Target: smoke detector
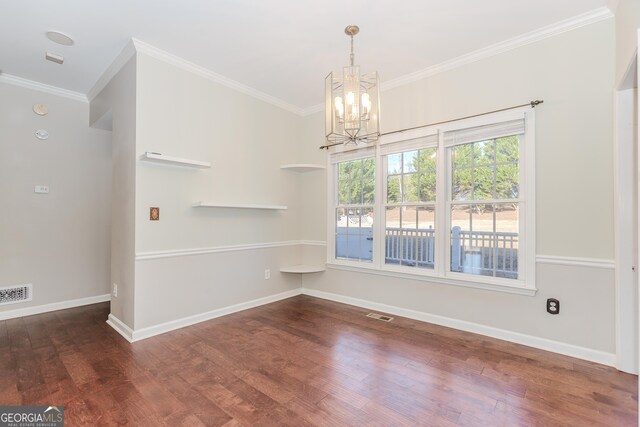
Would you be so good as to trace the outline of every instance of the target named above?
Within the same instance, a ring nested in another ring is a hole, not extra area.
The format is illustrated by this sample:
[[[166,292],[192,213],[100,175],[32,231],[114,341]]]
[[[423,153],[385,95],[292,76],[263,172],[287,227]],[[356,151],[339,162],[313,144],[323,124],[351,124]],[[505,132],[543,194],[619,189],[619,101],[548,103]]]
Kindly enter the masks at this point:
[[[48,113],[48,109],[46,105],[42,104],[34,104],[32,108],[34,113],[38,115],[43,116],[47,114]]]
[[[70,46],[74,45],[74,40],[70,37],[60,32],[56,31],[48,31],[46,34],[47,38],[52,41],[58,44],[66,46]]]

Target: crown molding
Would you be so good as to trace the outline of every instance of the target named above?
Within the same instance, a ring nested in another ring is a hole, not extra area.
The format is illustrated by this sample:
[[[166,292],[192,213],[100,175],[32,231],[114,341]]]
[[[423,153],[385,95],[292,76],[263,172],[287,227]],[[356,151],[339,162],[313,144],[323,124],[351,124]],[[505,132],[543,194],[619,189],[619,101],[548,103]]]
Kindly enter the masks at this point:
[[[498,55],[505,52],[557,35],[595,23],[614,17],[610,9],[605,6],[550,25],[486,47],[418,71],[381,83],[381,92],[417,81],[475,62]],[[302,109],[302,115],[307,116],[324,110],[324,103]]]
[[[135,54],[136,50],[134,45],[133,40],[129,40],[125,46],[94,84],[87,95],[88,100],[91,101],[102,91],[115,76],[127,63]]]
[[[132,39],[136,51],[181,68],[187,71],[234,90],[245,94],[298,115],[303,115],[303,109],[280,99],[255,89],[207,69],[203,67],[185,60],[177,56],[162,50],[136,39]]]
[[[29,89],[51,94],[82,102],[88,102],[88,98],[85,94],[34,81],[5,73],[0,73],[0,83],[4,83],[22,87]]]
[[[614,16],[607,7],[602,7],[573,17],[506,40],[441,63],[388,81],[382,84],[381,90],[387,90],[426,78],[434,75],[497,55],[554,36],[611,18]]]
[[[16,85],[84,102],[93,100],[136,52],[142,53],[178,67],[234,90],[245,94],[301,116],[308,116],[322,111],[325,107],[323,103],[304,108],[299,107],[221,75],[136,39],[132,38],[96,82],[87,95],[7,74],[0,74],[0,82]],[[489,46],[427,68],[387,81],[380,86],[383,91],[404,85],[456,68],[487,58],[566,32],[611,18],[615,15],[608,7],[602,7],[556,23]]]
[[[324,111],[324,103],[323,103],[308,107],[302,110],[302,116],[308,116],[319,112]]]

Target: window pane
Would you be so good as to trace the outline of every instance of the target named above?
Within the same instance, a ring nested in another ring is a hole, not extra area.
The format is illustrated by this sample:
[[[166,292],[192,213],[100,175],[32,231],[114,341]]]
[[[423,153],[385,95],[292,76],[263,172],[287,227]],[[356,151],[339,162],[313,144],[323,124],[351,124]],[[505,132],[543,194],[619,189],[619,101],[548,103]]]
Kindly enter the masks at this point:
[[[402,177],[402,181],[401,192],[403,196],[403,202],[414,202],[418,201],[418,173],[411,173],[409,174],[404,174]]]
[[[338,194],[338,203],[342,205],[343,204],[348,204],[350,199],[350,189],[348,185],[348,180],[346,183],[342,182],[339,183]]]
[[[394,174],[398,174],[402,172],[401,166],[402,164],[402,153],[398,153],[396,154],[392,154],[387,157],[387,172],[389,175]]]
[[[436,187],[436,168],[437,152],[436,148],[425,149],[419,151],[419,176],[418,181],[419,201],[424,202],[428,202],[435,201]]]
[[[425,207],[420,207],[417,209],[418,221],[418,230],[417,253],[417,266],[419,267],[432,269],[434,268],[435,250],[435,206],[429,206]]]
[[[360,214],[359,209],[352,208],[348,210],[347,233],[348,234],[360,234]]]
[[[375,185],[375,178],[369,178],[364,180],[363,181],[363,204],[369,205],[374,203]]]
[[[338,181],[337,185],[338,197],[338,203],[342,205],[351,204],[351,205],[374,204],[375,172],[375,161],[372,157],[367,159],[360,159],[347,162],[343,162],[338,165]]]
[[[373,178],[375,174],[375,161],[373,158],[363,159],[363,178],[367,179],[368,178]]]
[[[363,181],[360,180],[356,181],[352,181],[351,183],[349,201],[348,199],[348,204],[356,205],[357,204],[362,204],[362,182]]]
[[[510,199],[519,197],[519,167],[517,163],[512,164],[508,164],[496,166],[496,180],[495,184],[496,188],[496,199]]]
[[[504,204],[495,204],[496,241],[495,268],[495,276],[500,277],[514,279],[518,278],[519,221],[519,208],[518,204],[506,203]]]
[[[336,246],[335,244],[336,255],[335,253],[336,258],[347,258],[347,225],[348,223],[347,210],[339,207],[336,211]]]
[[[409,266],[414,266],[422,268],[434,268],[434,249],[435,239],[434,232],[435,208],[431,206],[404,206],[402,207],[390,207],[386,208],[385,252],[385,264],[391,264]]]
[[[419,173],[419,202],[434,202],[436,194],[436,173],[432,172]]]
[[[350,170],[352,166],[352,162],[345,162],[338,165],[338,183],[337,187],[338,191],[338,204],[348,204],[350,199]]]
[[[352,163],[352,165],[350,169],[350,178],[352,181],[356,181],[361,179],[362,178],[363,166],[362,160],[356,160],[348,163]]]
[[[519,167],[518,163],[519,151],[519,136],[510,136],[494,140],[484,141],[461,145],[451,148],[451,166],[452,170],[451,197],[453,201],[476,200],[510,199],[519,197]],[[472,154],[471,159],[468,153]]]
[[[403,152],[403,173],[415,172],[417,167],[417,163],[418,153],[417,151],[413,151],[409,152]]]
[[[457,201],[471,200],[473,186],[472,175],[472,168],[468,167],[462,168],[458,168],[454,167],[452,175],[452,200]]]
[[[339,258],[364,261],[371,261],[373,249],[373,208],[362,207],[361,208],[341,209],[337,209],[336,240],[336,258]]]
[[[436,186],[437,148],[428,148],[417,151],[412,151],[389,155],[387,158],[387,203],[398,203],[431,202],[435,201]]]
[[[481,141],[472,143],[473,147],[473,161],[474,165],[491,164],[495,162],[495,144],[494,140],[490,140],[486,141]]]
[[[419,155],[419,170],[424,172],[430,171],[435,173],[437,165],[437,148],[429,148],[427,149],[420,150]]]
[[[387,179],[387,203],[396,203],[401,202],[400,186],[401,179],[401,175],[396,175],[394,176],[389,176]]]
[[[519,217],[519,207],[517,203],[501,203],[496,205],[495,209],[496,213],[496,255],[495,259],[496,277],[504,277],[508,279],[518,279],[518,247]]]
[[[401,210],[401,241],[402,265],[415,266],[417,257],[417,241],[418,237],[417,232],[417,211],[415,207],[403,207]]]
[[[472,163],[472,148],[473,144],[466,144],[462,145],[456,146],[451,149],[452,153],[453,168],[471,167]]]
[[[351,206],[342,206],[336,207],[335,227],[336,231],[335,240],[335,258],[340,259],[345,259],[363,261],[371,261],[373,250],[373,210],[375,187],[375,158],[368,158],[338,163],[338,180],[337,185],[338,203]]]
[[[480,275],[518,279],[518,204],[481,204],[458,206],[454,206],[451,211],[451,271]]]
[[[401,244],[400,240],[401,236],[400,219],[400,207],[386,207],[385,224],[385,264],[400,264],[402,255],[401,252]]]
[[[454,272],[463,272],[463,267],[465,243],[464,239],[467,235],[462,233],[469,233],[471,229],[471,210],[469,205],[454,205],[451,210],[451,257],[450,270]]]
[[[401,228],[406,229],[417,229],[417,214],[416,207],[405,206],[401,208]]]
[[[495,139],[496,145],[496,162],[499,163],[514,162],[518,162],[519,158],[519,138],[517,135],[505,137]]]
[[[343,163],[339,163],[339,180],[342,181],[347,181],[349,178],[349,173],[353,162],[341,162]]]
[[[494,198],[494,193],[493,189],[494,183],[494,169],[491,165],[487,167],[478,167],[473,169],[473,200],[489,200]]]

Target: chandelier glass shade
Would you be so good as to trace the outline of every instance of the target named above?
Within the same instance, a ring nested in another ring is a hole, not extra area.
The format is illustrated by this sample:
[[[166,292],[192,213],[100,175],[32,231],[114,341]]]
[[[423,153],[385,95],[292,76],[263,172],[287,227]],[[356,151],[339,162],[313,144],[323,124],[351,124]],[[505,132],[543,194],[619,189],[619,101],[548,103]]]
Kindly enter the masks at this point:
[[[380,133],[379,81],[377,71],[360,75],[360,66],[354,65],[353,38],[360,30],[356,25],[346,27],[345,32],[351,39],[351,46],[350,65],[343,68],[342,75],[336,75],[332,72],[325,78],[325,133],[327,142],[332,145],[354,143],[372,143],[378,140]]]

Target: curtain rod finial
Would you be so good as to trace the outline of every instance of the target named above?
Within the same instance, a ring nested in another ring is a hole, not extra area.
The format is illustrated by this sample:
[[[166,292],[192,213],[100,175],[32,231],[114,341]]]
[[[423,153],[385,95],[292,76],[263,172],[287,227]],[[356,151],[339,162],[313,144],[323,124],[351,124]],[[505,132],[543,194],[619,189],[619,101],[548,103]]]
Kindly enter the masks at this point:
[[[535,100],[530,102],[531,108],[535,108],[538,105],[543,103],[545,101],[541,100]]]

